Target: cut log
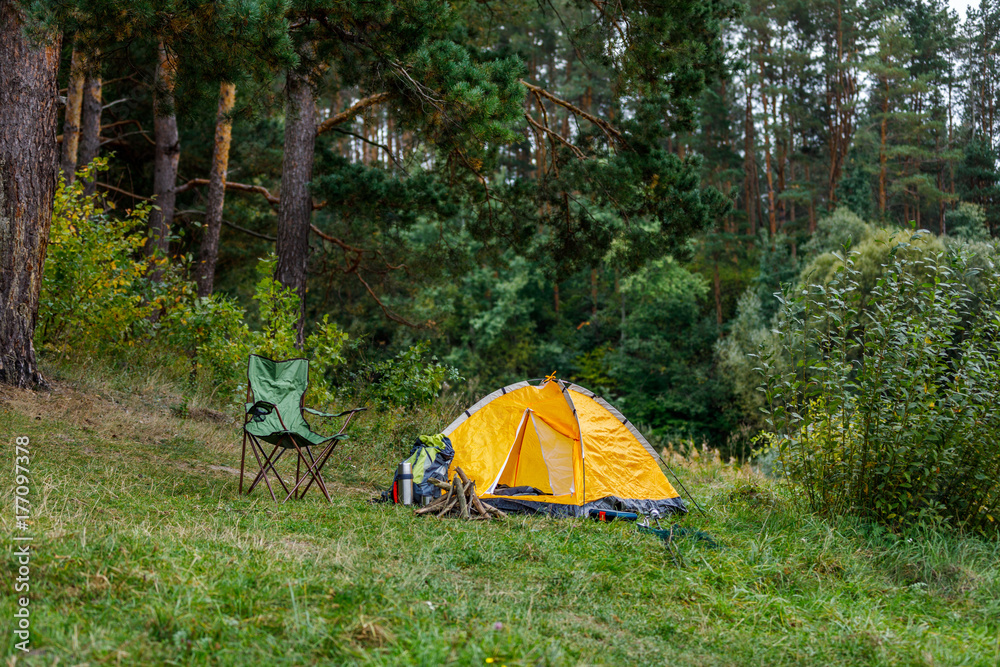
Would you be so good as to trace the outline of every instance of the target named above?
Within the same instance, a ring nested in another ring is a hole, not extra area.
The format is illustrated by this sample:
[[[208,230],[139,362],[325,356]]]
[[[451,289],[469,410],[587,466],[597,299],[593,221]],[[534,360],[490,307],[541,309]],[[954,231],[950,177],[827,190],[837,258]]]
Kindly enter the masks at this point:
[[[457,502],[457,499],[452,499],[436,516],[440,518],[446,514],[453,508],[454,508]]]
[[[446,491],[451,491],[452,485],[446,482],[441,481],[431,477],[428,481],[433,485],[437,487]]]
[[[491,505],[487,503],[483,502],[482,505],[488,512],[493,514],[499,517],[506,517],[506,513]]]
[[[461,479],[457,478],[453,480],[453,485],[455,488],[455,494],[457,497],[460,509],[460,514],[461,518],[468,519],[470,515],[468,509],[468,501],[466,497],[466,488]]]
[[[442,497],[425,506],[415,510],[415,514],[425,514],[440,510],[447,502],[447,496],[442,496]]]
[[[477,493],[475,481],[471,480],[460,468],[456,468],[456,472],[450,483],[435,479],[429,480],[434,486],[447,492],[426,506],[415,510],[415,514],[420,515],[435,513],[438,518],[450,515],[460,517],[467,520],[488,520],[492,517],[503,518],[506,514],[497,508],[490,505],[482,500]]]
[[[475,492],[475,484],[473,481],[472,486],[472,492],[470,498],[476,510],[480,514],[484,516],[488,514],[482,502],[478,496]]]

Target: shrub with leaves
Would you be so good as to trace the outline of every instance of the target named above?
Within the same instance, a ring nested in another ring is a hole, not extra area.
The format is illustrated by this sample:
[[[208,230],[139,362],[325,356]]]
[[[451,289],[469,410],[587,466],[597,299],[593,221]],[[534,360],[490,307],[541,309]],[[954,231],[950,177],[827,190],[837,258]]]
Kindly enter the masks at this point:
[[[994,530],[1000,518],[1000,414],[996,410],[1000,389],[1000,279],[993,260],[984,263],[956,245],[947,252],[919,254],[911,252],[910,240],[897,237],[881,276],[869,287],[852,254],[843,258],[830,281],[800,287],[783,299],[775,349],[760,355],[769,446],[775,450],[783,472],[799,485],[815,510],[856,515],[890,524],[950,522],[954,525],[979,531]]]
[[[110,204],[106,209],[98,196],[85,194],[83,183],[108,167],[105,158],[83,169],[74,183],[61,182],[56,194],[49,249],[41,291],[37,334],[39,347],[59,353],[114,357],[128,351],[142,356],[144,349],[190,361],[192,379],[214,386],[232,402],[241,403],[245,390],[245,373],[248,353],[256,353],[276,359],[305,356],[311,359],[310,395],[306,399],[319,406],[334,401],[335,392],[328,379],[330,371],[344,362],[342,351],[348,336],[326,317],[315,325],[302,350],[296,348],[299,296],[273,279],[275,256],[260,259],[254,300],[259,309],[260,331],[249,327],[244,309],[233,299],[217,294],[203,298],[197,296],[193,284],[184,278],[184,267],[163,257],[154,268],[140,252],[146,241],[146,221],[150,208],[146,203],[120,216]]]
[[[439,363],[435,357],[425,358],[430,345],[424,340],[387,360],[365,363],[360,371],[354,375],[357,394],[368,402],[383,406],[411,406],[430,403],[439,395],[446,382],[456,382],[462,380],[456,368]]]
[[[295,347],[300,300],[295,290],[286,287],[272,277],[277,258],[273,254],[259,260],[257,267],[258,278],[253,299],[259,310],[260,330],[251,329],[246,322],[246,314],[235,301],[219,295],[203,298],[194,297],[169,313],[164,322],[164,335],[175,346],[186,351],[195,365],[196,374],[207,374],[212,384],[232,386],[232,400],[240,404],[246,392],[245,376],[247,357],[252,353],[278,360],[296,357],[310,358],[310,386],[306,401],[314,405],[323,405],[333,402],[337,390],[328,381],[329,372],[344,362],[343,349],[348,336],[326,317],[314,325],[314,331],[306,337],[302,350]]]
[[[72,183],[60,182],[55,195],[49,244],[39,303],[39,323],[36,335],[41,348],[64,352],[105,353],[135,344],[136,334],[147,331],[154,304],[143,298],[142,281],[148,265],[140,259],[139,251],[145,242],[144,230],[150,206],[145,203],[118,216],[110,204],[108,208],[100,207],[98,196],[84,193],[84,182],[93,178],[96,173],[107,169],[106,159],[100,159],[80,170],[80,177]]]

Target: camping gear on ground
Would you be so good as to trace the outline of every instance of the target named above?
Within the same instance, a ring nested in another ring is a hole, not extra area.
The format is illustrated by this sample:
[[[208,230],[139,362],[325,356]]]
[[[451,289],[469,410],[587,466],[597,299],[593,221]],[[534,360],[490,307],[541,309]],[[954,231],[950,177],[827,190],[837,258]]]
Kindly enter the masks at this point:
[[[260,469],[247,491],[248,495],[262,479],[274,500],[278,501],[267,474],[272,473],[286,494],[282,502],[293,496],[303,497],[314,481],[327,500],[333,502],[320,473],[338,442],[349,437],[345,432],[355,414],[366,409],[358,408],[334,414],[321,412],[304,407],[304,395],[308,387],[308,359],[300,358],[278,361],[251,354],[248,361],[247,380],[247,401],[245,406],[239,492],[243,493],[243,478],[248,440]],[[314,432],[304,418],[304,412],[327,418],[347,417],[338,433],[331,436],[324,436]],[[274,466],[288,450],[293,450],[296,456],[296,475],[294,484],[290,490]],[[272,447],[270,453],[265,452],[264,442]],[[319,449],[318,457],[313,455],[313,448]]]
[[[608,522],[618,520],[637,521],[640,515],[632,512],[621,512],[612,510],[590,509],[589,517],[601,522]]]
[[[389,490],[382,493],[382,500],[400,504],[423,503],[425,498],[436,499],[441,496],[441,492],[430,480],[447,481],[449,466],[455,456],[451,440],[442,434],[419,436],[412,447],[409,457],[398,466],[392,485]],[[412,494],[410,502],[404,502],[402,479],[403,475],[402,467],[406,462],[411,466],[410,479]]]
[[[503,484],[498,484],[493,491],[494,495],[510,496],[529,495],[552,495],[545,493],[539,489],[529,486],[525,486],[509,487]]]
[[[409,461],[405,461],[400,464],[399,478],[401,489],[401,502],[405,505],[413,505],[413,484],[412,463]]]
[[[485,502],[477,495],[475,482],[470,479],[461,468],[457,466],[454,476],[450,482],[441,481],[436,478],[431,478],[430,483],[446,493],[423,508],[415,510],[416,515],[427,515],[433,513],[438,517],[449,516],[454,516],[468,520],[490,520],[491,517],[502,518],[506,516],[504,512],[490,504]]]
[[[683,501],[660,469],[655,452],[639,431],[616,409],[588,389],[550,377],[536,385],[525,381],[498,389],[472,406],[442,432],[450,438],[456,452],[450,470],[461,466],[481,491],[481,497],[502,510],[545,512],[561,516],[587,516],[592,509],[650,514],[655,509],[662,514],[687,511]],[[513,487],[528,486],[542,492],[534,495],[505,496],[501,486]]]

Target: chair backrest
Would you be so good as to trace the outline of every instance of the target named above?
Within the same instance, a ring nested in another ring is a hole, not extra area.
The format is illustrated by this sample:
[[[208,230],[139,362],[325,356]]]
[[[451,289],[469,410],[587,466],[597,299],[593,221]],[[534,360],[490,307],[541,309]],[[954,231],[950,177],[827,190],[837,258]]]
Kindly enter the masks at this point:
[[[298,425],[304,422],[301,412],[303,396],[308,387],[308,360],[303,358],[275,361],[265,357],[251,354],[248,363],[247,378],[254,402],[266,401],[277,405],[286,430],[295,430]],[[272,413],[265,421],[267,427],[273,427],[274,431],[281,430],[281,424],[276,414]]]

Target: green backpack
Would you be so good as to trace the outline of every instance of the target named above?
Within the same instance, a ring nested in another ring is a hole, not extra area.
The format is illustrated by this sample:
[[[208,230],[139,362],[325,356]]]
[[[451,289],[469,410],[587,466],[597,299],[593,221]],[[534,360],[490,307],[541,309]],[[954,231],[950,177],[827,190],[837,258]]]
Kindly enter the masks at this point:
[[[442,434],[419,436],[414,444],[409,457],[403,461],[411,463],[413,483],[413,502],[418,505],[424,496],[434,498],[440,496],[440,490],[429,482],[430,478],[447,481],[450,464],[454,457],[454,450],[450,440]],[[401,476],[398,465],[391,488],[382,494],[383,499],[397,504],[402,502]]]

